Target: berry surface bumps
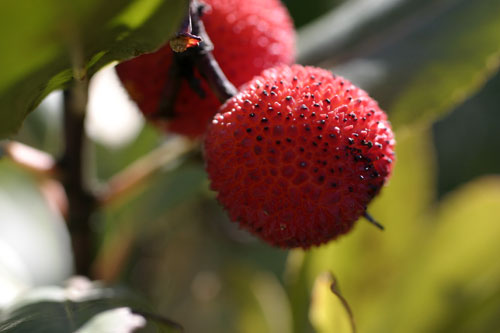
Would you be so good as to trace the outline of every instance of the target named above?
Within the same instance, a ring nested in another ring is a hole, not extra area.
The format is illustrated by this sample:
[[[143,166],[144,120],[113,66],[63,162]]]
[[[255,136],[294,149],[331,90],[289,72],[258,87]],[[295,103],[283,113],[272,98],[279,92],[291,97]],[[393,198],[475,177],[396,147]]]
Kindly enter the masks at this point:
[[[391,174],[394,158],[394,136],[385,114],[368,94],[344,79],[319,68],[283,65],[268,69],[245,85],[238,94],[223,105],[208,128],[204,143],[206,166],[211,182],[211,188],[217,192],[217,198],[229,213],[230,219],[270,244],[286,248],[295,247],[306,248],[326,242],[348,232],[353,226],[354,222],[366,212],[367,205],[380,190]]]
[[[214,55],[228,79],[237,87],[246,82],[265,69],[280,64],[292,64],[295,52],[295,34],[292,21],[287,10],[279,0],[203,0],[208,6],[202,17],[207,32],[214,46]],[[173,59],[173,52],[167,44],[154,53],[146,54],[117,65],[116,70],[118,75],[132,99],[136,102],[143,113],[149,118],[157,115],[161,98]],[[173,112],[169,117],[167,124],[167,130],[192,137],[200,137],[221,104],[217,99],[199,73],[195,70],[196,75],[206,96],[202,98],[190,88],[186,80],[182,81]]]

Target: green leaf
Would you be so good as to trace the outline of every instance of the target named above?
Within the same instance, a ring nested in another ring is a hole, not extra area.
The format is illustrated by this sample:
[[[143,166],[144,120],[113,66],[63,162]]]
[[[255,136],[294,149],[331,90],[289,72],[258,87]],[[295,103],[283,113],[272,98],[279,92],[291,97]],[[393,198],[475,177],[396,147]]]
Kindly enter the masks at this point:
[[[500,264],[498,257],[500,246],[498,239],[500,232],[500,215],[496,214],[500,205],[500,177],[490,177],[481,179],[467,185],[445,198],[438,210],[435,227],[429,229],[425,243],[415,244],[419,251],[413,252],[412,263],[401,278],[401,282],[392,292],[391,313],[385,316],[384,331],[424,332],[482,332],[495,331],[494,327],[498,328],[498,306],[500,302]]]
[[[172,36],[186,12],[187,8],[187,0],[113,0],[109,1],[85,0],[66,1],[62,0],[21,0],[0,2],[0,69],[2,73],[0,80],[0,138],[14,134],[28,113],[34,109],[47,94],[54,90],[66,87],[74,75],[90,77],[102,67],[112,61],[125,59],[154,50],[163,44]]]
[[[128,294],[108,288],[104,288],[81,277],[76,277],[69,280],[67,287],[40,287],[29,291],[21,297],[4,312],[0,324],[0,332],[38,332],[42,333],[67,332],[90,332],[89,328],[98,326],[109,325],[114,328],[121,327],[120,332],[131,332],[134,328],[144,326],[145,320],[141,316],[131,313],[127,306],[138,304]],[[116,309],[112,312],[107,311]]]
[[[358,2],[357,12],[353,14],[353,18],[358,24],[349,22],[348,26],[353,25],[352,29],[342,28],[347,23],[337,15],[333,25],[321,33],[321,29],[327,26],[323,24],[305,31],[302,35],[305,43],[309,43],[307,37],[317,35],[318,42],[303,55],[303,59],[310,60],[307,55],[322,51],[322,58],[313,58],[313,63],[329,68],[361,85],[371,93],[389,113],[391,121],[396,128],[414,123],[431,121],[451,110],[481,88],[489,78],[499,69],[500,60],[500,2],[496,0],[481,0],[475,1],[459,0],[441,1],[382,1],[383,5],[362,1]],[[400,12],[402,18],[382,20],[383,16]],[[359,33],[366,28],[366,23],[377,21],[371,28],[371,32]],[[339,14],[346,9],[347,4],[339,9]],[[381,15],[377,18],[372,18],[377,13]],[[375,6],[371,15],[371,6]],[[367,15],[373,20],[366,20]],[[334,45],[328,46],[331,41]]]
[[[421,120],[433,119],[454,108],[482,87],[493,74],[499,69],[500,61],[500,2],[496,0],[483,0],[481,1],[459,1],[453,6],[437,17],[433,23],[437,28],[431,26],[414,35],[411,41],[416,42],[433,33],[432,39],[411,46],[411,52],[425,52],[422,63],[417,63],[404,87],[396,96],[388,108],[391,115],[391,120],[395,126],[409,124]]]
[[[320,332],[352,333],[356,332],[353,314],[346,300],[341,294],[336,280],[331,273],[324,273],[317,278],[313,288],[311,305],[309,315],[312,323],[317,332],[322,333]]]

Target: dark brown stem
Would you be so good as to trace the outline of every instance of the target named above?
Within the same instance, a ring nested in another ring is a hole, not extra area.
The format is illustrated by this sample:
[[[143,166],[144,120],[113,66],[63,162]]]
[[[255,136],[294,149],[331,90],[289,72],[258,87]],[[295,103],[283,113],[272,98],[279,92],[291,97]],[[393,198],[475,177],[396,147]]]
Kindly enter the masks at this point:
[[[232,83],[228,80],[212,53],[213,45],[206,31],[201,18],[204,6],[195,0],[192,0],[190,6],[189,14],[188,14],[175,38],[170,41],[171,48],[174,52],[174,60],[171,66],[159,106],[157,114],[159,118],[163,117],[168,118],[175,116],[174,109],[175,102],[178,94],[180,82],[185,79],[193,90],[202,98],[206,98],[206,92],[202,89],[199,78],[196,77],[194,67],[207,82],[213,92],[220,102],[223,103],[237,93],[237,90]]]
[[[212,51],[214,47],[201,19],[203,8],[196,0],[191,3],[192,27],[192,33],[201,37],[202,41],[197,48],[198,53],[195,59],[195,63],[198,70],[205,79],[221,103],[223,103],[237,93],[237,89],[235,87],[227,78],[213,55]]]
[[[83,169],[85,141],[86,137],[84,129],[85,114],[88,94],[88,82],[85,78],[84,80],[75,80],[71,87],[64,91],[64,131],[65,145],[63,154],[59,164],[61,172],[61,180],[66,191],[69,206],[68,215],[68,225],[71,236],[76,269],[76,274],[89,276],[90,272],[90,268],[93,256],[93,248],[92,244],[93,237],[90,225],[90,218],[96,206],[94,197],[85,187]]]

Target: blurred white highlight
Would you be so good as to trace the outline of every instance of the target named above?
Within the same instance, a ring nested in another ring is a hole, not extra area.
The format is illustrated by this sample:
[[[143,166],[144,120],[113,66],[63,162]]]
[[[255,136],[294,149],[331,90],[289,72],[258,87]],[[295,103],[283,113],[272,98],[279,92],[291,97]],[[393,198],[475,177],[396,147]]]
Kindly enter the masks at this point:
[[[94,75],[90,83],[87,116],[85,125],[88,134],[91,139],[111,148],[119,148],[129,143],[137,137],[144,124],[144,119],[134,102],[128,97],[127,93],[121,84],[115,72],[113,64],[104,68]]]

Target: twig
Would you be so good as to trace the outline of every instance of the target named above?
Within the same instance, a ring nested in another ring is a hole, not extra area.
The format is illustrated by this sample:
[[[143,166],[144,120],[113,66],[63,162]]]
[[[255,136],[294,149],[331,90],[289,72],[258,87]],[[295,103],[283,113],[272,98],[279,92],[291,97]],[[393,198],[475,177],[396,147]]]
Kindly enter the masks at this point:
[[[84,125],[85,115],[88,93],[88,81],[84,76],[83,78],[74,80],[72,86],[68,89],[64,91],[64,131],[65,145],[63,154],[58,165],[61,171],[61,180],[67,194],[69,207],[68,214],[68,225],[71,236],[77,274],[82,275],[89,276],[91,263],[93,258],[92,233],[90,226],[90,218],[96,207],[94,196],[85,188],[83,172],[83,155],[86,136],[84,130]]]
[[[108,183],[106,190],[99,196],[99,201],[101,205],[108,205],[120,197],[138,187],[138,185],[142,184],[155,174],[162,168],[169,163],[176,160],[181,156],[191,151],[196,147],[196,143],[182,137],[174,137],[148,154],[144,156],[113,177]]]
[[[9,157],[15,164],[23,168],[40,175],[49,176],[53,176],[56,172],[56,163],[53,157],[47,153],[21,143],[13,141],[2,143],[0,148],[5,156]]]
[[[222,103],[236,94],[237,90],[234,86],[227,78],[214,57],[212,53],[213,45],[206,31],[201,18],[204,6],[196,0],[191,0],[189,12],[176,36],[170,42],[171,47],[174,52],[173,61],[169,70],[167,79],[158,108],[156,115],[157,118],[171,118],[175,116],[174,107],[180,83],[183,79],[187,81],[191,88],[202,98],[206,98],[206,93],[201,87],[200,81],[195,75],[194,67],[206,81],[217,98]]]
[[[197,68],[201,74],[207,81],[212,90],[222,104],[223,103],[236,94],[237,90],[233,84],[226,77],[212,53],[213,45],[207,33],[203,22],[201,19],[203,12],[203,7],[195,0],[191,2],[192,30],[193,34],[200,36],[202,41],[199,46],[195,48],[198,52],[197,56],[195,58],[195,63]]]

